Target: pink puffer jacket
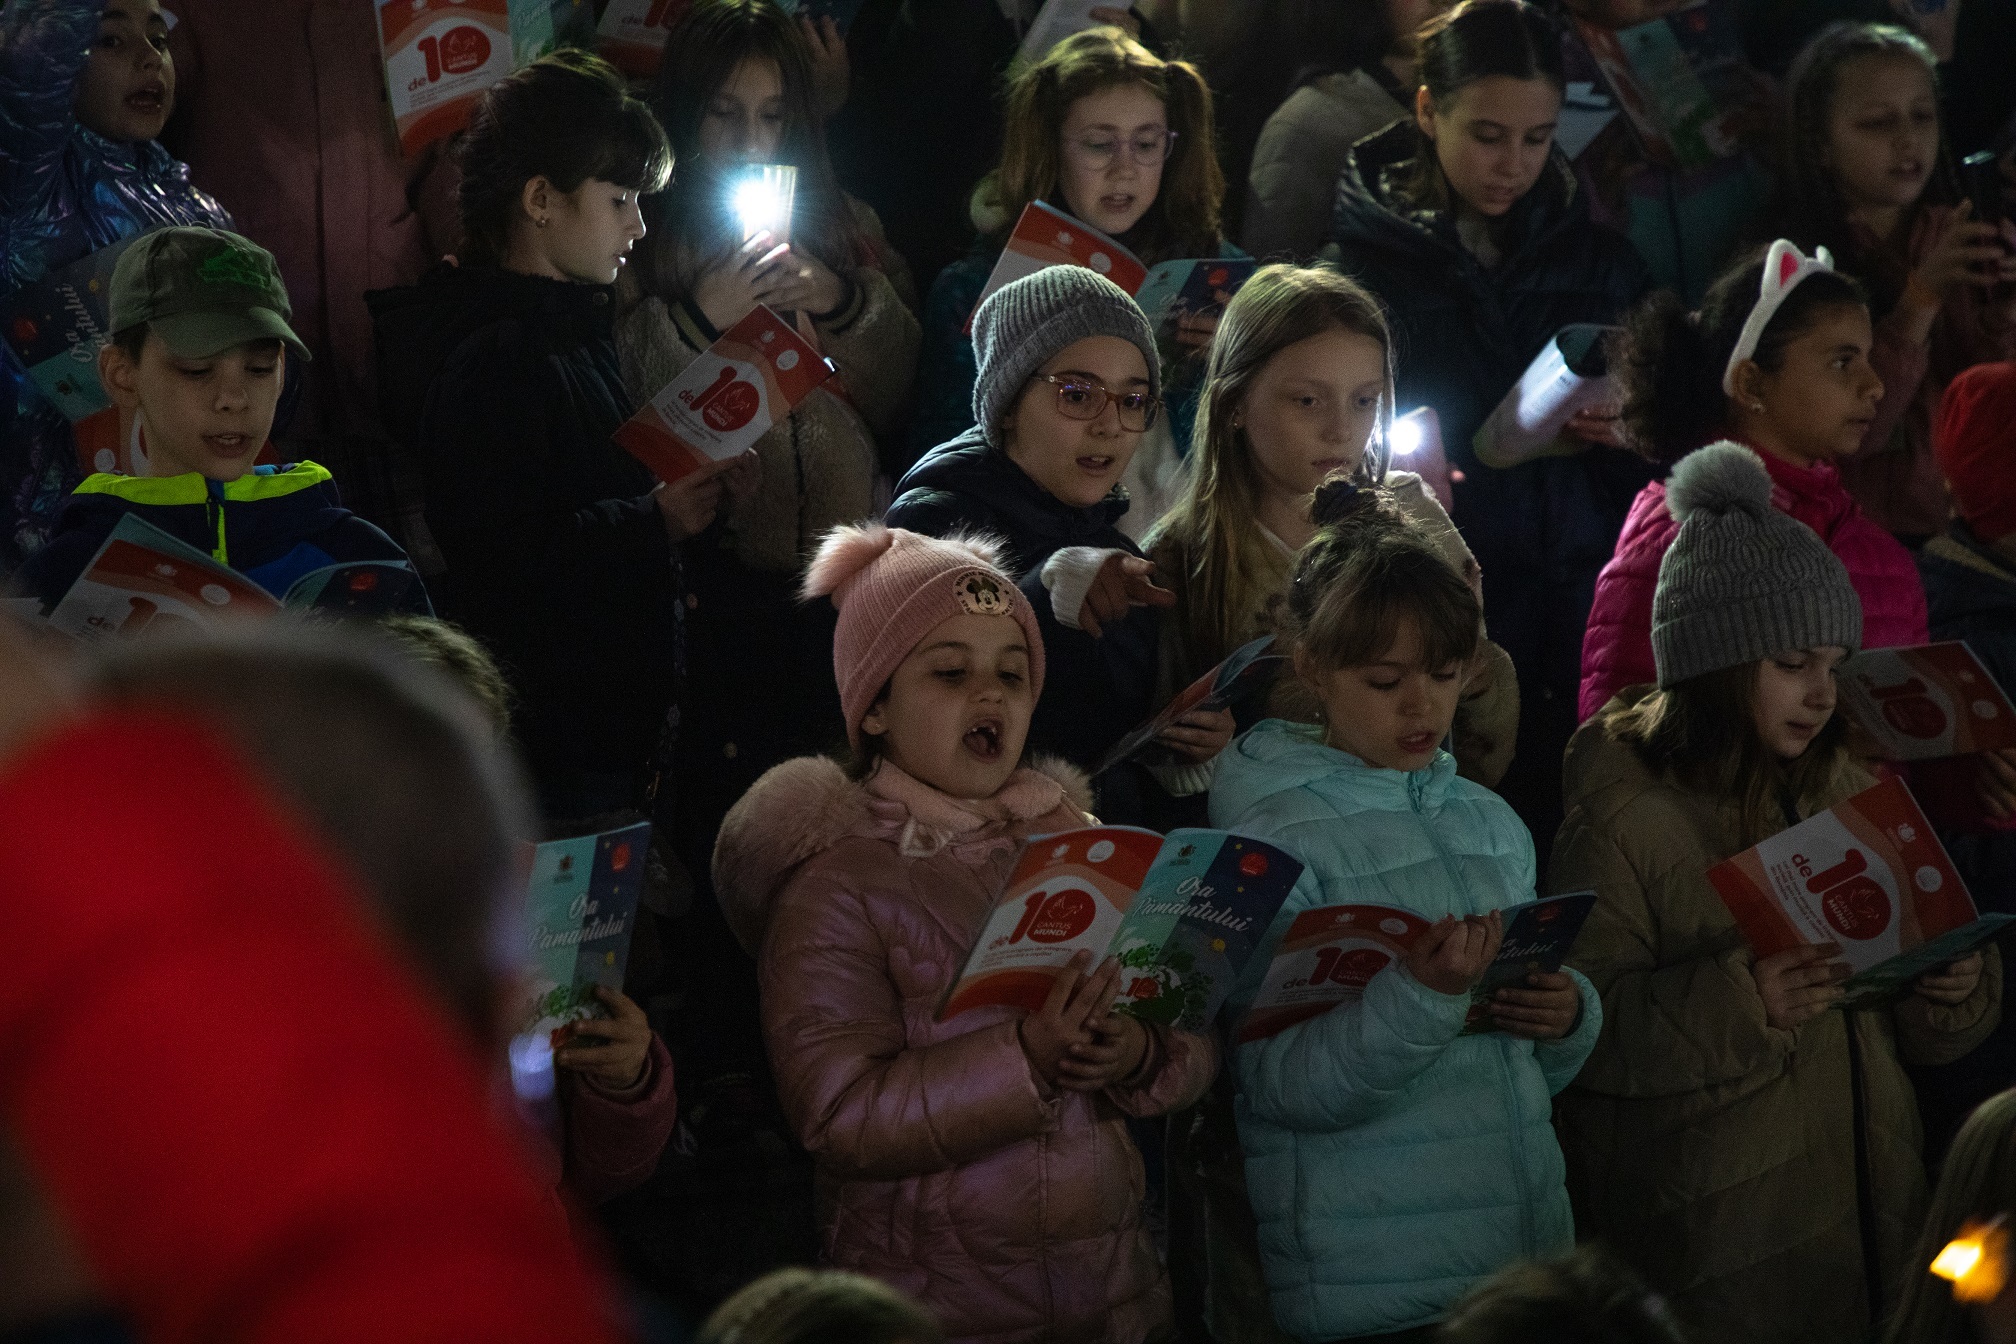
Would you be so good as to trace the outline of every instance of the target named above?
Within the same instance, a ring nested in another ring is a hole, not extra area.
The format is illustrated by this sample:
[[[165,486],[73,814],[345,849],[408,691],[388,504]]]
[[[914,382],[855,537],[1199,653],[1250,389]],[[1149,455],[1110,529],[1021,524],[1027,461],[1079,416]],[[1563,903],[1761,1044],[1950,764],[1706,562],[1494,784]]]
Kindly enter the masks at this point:
[[[1132,1080],[1096,1095],[1051,1090],[1031,1069],[1017,1039],[1017,1010],[977,1008],[941,1025],[934,1015],[992,908],[1023,836],[1085,825],[1086,781],[1058,764],[1020,770],[996,797],[977,804],[951,799],[884,763],[866,783],[850,782],[834,761],[804,757],[771,770],[726,818],[714,857],[715,882],[732,927],[759,956],[765,1034],[785,1110],[820,1169],[823,1254],[833,1265],[873,1275],[912,1295],[937,1315],[949,1339],[1004,1344],[1059,1340],[1135,1344],[1168,1329],[1169,1288],[1140,1219],[1144,1172],[1123,1120],[1182,1108],[1203,1093],[1216,1069],[1215,1047],[1205,1038],[1151,1026],[1150,1053]]]
[[[1774,483],[1773,505],[1817,532],[1844,564],[1863,607],[1863,647],[1877,648],[1926,643],[1929,636],[1926,599],[1911,553],[1862,513],[1830,463],[1801,469],[1768,453],[1759,453]],[[1612,557],[1599,576],[1582,652],[1579,717],[1586,722],[1623,687],[1653,682],[1657,677],[1650,639],[1652,606],[1660,564],[1678,527],[1666,508],[1663,483],[1647,484],[1632,504]]]

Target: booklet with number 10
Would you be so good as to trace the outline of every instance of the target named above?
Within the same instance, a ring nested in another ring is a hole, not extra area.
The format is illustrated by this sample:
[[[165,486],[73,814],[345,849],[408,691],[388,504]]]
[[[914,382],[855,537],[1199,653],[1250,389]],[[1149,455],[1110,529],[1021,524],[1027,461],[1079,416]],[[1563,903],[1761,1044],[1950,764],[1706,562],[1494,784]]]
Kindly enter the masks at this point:
[[[1183,828],[1167,835],[1126,827],[1096,827],[1029,839],[958,980],[953,984],[939,1013],[940,1021],[985,1004],[1038,1010],[1074,953],[1090,951],[1096,965],[1110,954],[1123,968],[1114,1008],[1140,1019],[1198,1032],[1208,1028],[1303,870],[1301,862],[1271,844],[1221,831]]]

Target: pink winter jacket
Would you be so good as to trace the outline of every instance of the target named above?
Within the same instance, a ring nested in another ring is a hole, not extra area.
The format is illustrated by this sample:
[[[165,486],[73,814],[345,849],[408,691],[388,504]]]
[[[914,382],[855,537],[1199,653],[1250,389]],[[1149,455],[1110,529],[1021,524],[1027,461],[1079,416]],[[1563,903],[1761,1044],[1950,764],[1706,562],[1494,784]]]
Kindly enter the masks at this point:
[[[851,782],[830,759],[802,757],[767,772],[726,818],[714,856],[715,882],[731,925],[759,957],[765,1035],[785,1110],[818,1166],[824,1259],[894,1284],[933,1311],[950,1339],[1007,1344],[1059,1340],[1132,1344],[1168,1331],[1169,1289],[1140,1217],[1144,1174],[1123,1117],[1156,1115],[1194,1102],[1215,1074],[1215,1046],[1202,1037],[1151,1026],[1149,1053],[1135,1077],[1098,1095],[1053,1090],[1032,1071],[1017,1037],[1017,1010],[984,1007],[939,1024],[934,1014],[994,905],[1023,836],[1085,825],[1086,781],[1058,763],[1020,770],[995,798],[969,805],[931,789],[885,762],[867,782]]]
[[[1917,570],[1909,551],[1862,513],[1831,464],[1800,468],[1767,453],[1759,453],[1774,483],[1773,505],[1816,531],[1843,562],[1863,607],[1863,647],[1876,648],[1926,643],[1928,637],[1927,605]],[[1650,638],[1652,605],[1660,564],[1678,529],[1666,507],[1663,483],[1646,484],[1631,507],[1612,557],[1599,576],[1582,652],[1579,718],[1586,722],[1623,688],[1657,680]]]

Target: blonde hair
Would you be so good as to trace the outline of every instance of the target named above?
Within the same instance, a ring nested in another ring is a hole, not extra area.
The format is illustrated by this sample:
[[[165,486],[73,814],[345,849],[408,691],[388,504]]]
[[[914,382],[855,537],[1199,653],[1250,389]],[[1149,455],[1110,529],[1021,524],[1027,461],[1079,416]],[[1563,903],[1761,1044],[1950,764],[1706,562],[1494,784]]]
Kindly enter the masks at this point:
[[[943,1337],[939,1326],[924,1309],[893,1288],[877,1280],[849,1272],[787,1267],[762,1276],[734,1294],[700,1327],[696,1344],[939,1344]]]
[[[1976,1337],[1967,1310],[1954,1302],[1948,1285],[1928,1274],[1931,1259],[1969,1222],[1987,1223],[1998,1215],[2016,1216],[2016,1088],[1985,1100],[1966,1120],[1948,1152],[1915,1249],[1905,1268],[1907,1277],[1898,1307],[1882,1337],[1884,1344],[1970,1344]]]
[[[1386,385],[1380,421],[1352,478],[1362,484],[1379,484],[1384,478],[1393,384],[1389,328],[1376,297],[1359,284],[1331,267],[1276,264],[1260,268],[1229,302],[1212,343],[1182,493],[1147,541],[1150,552],[1166,541],[1181,549],[1190,571],[1180,577],[1187,596],[1178,618],[1184,647],[1196,658],[1199,670],[1224,658],[1246,635],[1243,621],[1276,594],[1261,590],[1269,544],[1256,527],[1261,485],[1244,429],[1235,425],[1255,381],[1275,354],[1306,339],[1339,329],[1376,340],[1386,353]]]
[[[1213,256],[1221,245],[1220,208],[1226,187],[1214,144],[1212,94],[1199,69],[1184,61],[1163,61],[1119,28],[1101,27],[1074,34],[1011,79],[1007,92],[1002,158],[986,189],[993,205],[1006,212],[1002,227],[1008,229],[1031,202],[1042,198],[1055,204],[1062,179],[1062,131],[1070,108],[1078,99],[1117,86],[1140,85],[1162,101],[1175,139],[1155,200],[1136,227],[1129,246],[1151,263],[1179,256]]]

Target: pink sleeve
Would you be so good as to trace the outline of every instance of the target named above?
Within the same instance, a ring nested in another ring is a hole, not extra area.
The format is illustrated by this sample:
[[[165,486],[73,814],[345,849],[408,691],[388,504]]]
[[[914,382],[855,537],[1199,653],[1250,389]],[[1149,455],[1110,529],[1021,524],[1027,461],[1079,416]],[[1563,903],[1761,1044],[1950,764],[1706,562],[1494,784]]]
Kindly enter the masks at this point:
[[[1598,577],[1583,646],[1581,687],[1578,699],[1578,720],[1587,721],[1623,688],[1653,681],[1657,673],[1650,640],[1652,606],[1660,562],[1675,530],[1663,506],[1663,491],[1654,497],[1650,486],[1634,503],[1613,556]]]
[[[637,1187],[650,1177],[678,1119],[678,1104],[671,1056],[658,1036],[653,1033],[643,1081],[629,1093],[606,1092],[587,1080],[568,1080],[564,1115],[567,1135],[564,1184],[584,1204],[598,1204]]]
[[[1148,1025],[1149,1050],[1135,1079],[1107,1089],[1106,1096],[1124,1113],[1141,1119],[1185,1108],[1200,1098],[1211,1084],[1219,1065],[1216,1043],[1208,1037],[1159,1025]]]
[[[764,1030],[783,1106],[804,1146],[822,1166],[844,1178],[893,1179],[944,1171],[1058,1127],[1063,1099],[1037,1078],[1020,1044],[1015,1019],[1001,1020],[946,1039],[911,1044],[896,976],[915,979],[907,988],[923,993],[943,988],[932,967],[913,967],[907,946],[887,946],[859,893],[832,879],[804,874],[788,887],[767,930],[759,965]]]

